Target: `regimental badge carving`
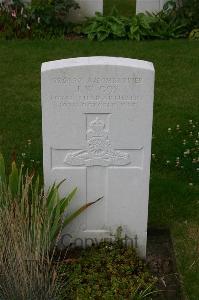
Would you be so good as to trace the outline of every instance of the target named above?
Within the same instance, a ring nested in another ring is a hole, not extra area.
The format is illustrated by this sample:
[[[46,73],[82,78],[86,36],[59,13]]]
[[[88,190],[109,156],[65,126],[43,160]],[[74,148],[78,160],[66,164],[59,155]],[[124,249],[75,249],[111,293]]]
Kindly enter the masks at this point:
[[[121,151],[114,150],[111,144],[109,137],[109,132],[106,128],[104,121],[96,117],[97,118],[90,122],[88,127],[87,134],[87,149],[68,153],[64,161],[66,164],[76,166],[105,166],[103,167],[112,166],[118,166],[127,165],[131,163],[129,154]]]

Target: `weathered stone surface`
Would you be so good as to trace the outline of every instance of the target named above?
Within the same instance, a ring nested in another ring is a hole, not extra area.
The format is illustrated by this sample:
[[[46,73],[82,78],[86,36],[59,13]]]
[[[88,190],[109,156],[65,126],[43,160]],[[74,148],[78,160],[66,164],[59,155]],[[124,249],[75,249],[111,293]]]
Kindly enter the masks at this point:
[[[78,193],[71,206],[71,211],[90,201],[94,201],[100,197],[104,198],[91,207],[64,230],[62,242],[67,243],[70,236],[83,245],[88,244],[91,240],[98,241],[102,238],[113,238],[117,230],[121,226],[124,232],[138,249],[139,254],[144,257],[146,249],[150,167],[153,105],[154,89],[154,70],[153,63],[125,58],[103,57],[84,57],[42,63],[42,98],[44,173],[45,183],[48,188],[54,181],[58,182],[66,178],[61,190],[61,194],[71,191],[74,187],[78,187]]]
[[[145,13],[147,11],[152,13],[153,12],[158,12],[163,9],[163,7],[167,0],[137,0],[136,3],[136,13]]]

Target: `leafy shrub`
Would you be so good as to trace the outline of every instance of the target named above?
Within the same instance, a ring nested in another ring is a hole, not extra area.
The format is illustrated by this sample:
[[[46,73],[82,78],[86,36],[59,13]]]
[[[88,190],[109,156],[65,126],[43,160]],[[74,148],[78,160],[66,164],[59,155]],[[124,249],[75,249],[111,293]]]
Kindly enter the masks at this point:
[[[182,0],[182,4],[178,10],[179,15],[188,21],[190,31],[192,29],[198,28],[199,26],[199,5],[198,0]]]
[[[100,13],[96,13],[96,16],[88,19],[83,30],[83,33],[87,35],[90,40],[92,40],[96,38],[97,40],[102,41],[109,38],[125,38],[127,34],[127,30],[126,28],[128,23],[128,19],[124,17],[118,17],[113,15],[111,16],[104,16]]]
[[[164,6],[164,10],[167,10],[174,16],[179,20],[182,20],[187,23],[187,28],[189,31],[190,32],[191,30],[199,27],[199,5],[198,0],[169,0]]]
[[[25,7],[23,3],[14,0],[13,3],[8,3],[4,2],[0,3],[0,36],[6,38],[25,38],[30,36],[30,14],[31,16],[29,9]]]
[[[156,279],[148,272],[145,264],[136,254],[135,250],[131,247],[123,246],[121,242],[118,241],[114,243],[103,242],[98,245],[94,245],[84,250],[81,249],[74,251],[75,255],[72,263],[62,263],[59,272],[59,277],[61,281],[62,289],[62,297],[59,298],[65,300],[67,295],[67,300],[80,299],[141,299],[150,299],[155,290]]]
[[[154,22],[151,23],[151,31],[150,33],[151,37],[161,39],[176,39],[185,37],[187,34],[187,23],[186,21],[179,18],[175,15],[173,14],[171,10],[163,10],[156,14],[148,14],[152,17],[154,17]]]
[[[148,14],[146,15],[142,13],[132,17],[123,17],[116,15],[108,16],[104,16],[100,13],[96,13],[96,16],[92,18],[89,18],[83,28],[83,33],[87,35],[90,40],[96,39],[100,41],[110,38],[116,39],[119,38],[135,40],[154,39],[166,39],[186,37],[187,33],[187,26],[186,22],[182,21],[171,14],[172,13],[164,10],[157,14]]]
[[[15,0],[11,3],[4,2],[0,4],[0,36],[8,39],[15,38],[50,38],[58,36],[63,36],[67,31],[68,26],[67,19],[68,13],[71,8],[76,9],[80,6],[73,0],[57,0],[38,2],[34,4],[30,5],[25,5],[19,0]]]

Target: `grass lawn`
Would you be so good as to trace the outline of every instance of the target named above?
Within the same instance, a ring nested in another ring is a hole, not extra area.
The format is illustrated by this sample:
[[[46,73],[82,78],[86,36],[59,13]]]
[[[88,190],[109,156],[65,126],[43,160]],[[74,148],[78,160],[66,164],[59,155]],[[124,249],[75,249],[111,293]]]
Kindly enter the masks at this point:
[[[32,139],[33,156],[34,160],[42,160],[41,121],[40,92],[40,67],[42,62],[50,60],[80,56],[103,55],[128,57],[152,61],[155,65],[156,75],[154,117],[154,128],[153,153],[158,153],[161,157],[167,150],[170,154],[172,144],[165,143],[168,127],[174,128],[177,124],[183,125],[190,119],[198,121],[199,103],[198,99],[199,91],[198,79],[199,75],[199,42],[191,42],[187,40],[167,41],[151,41],[138,43],[129,41],[121,41],[91,42],[86,40],[76,41],[64,41],[60,40],[48,41],[27,41],[0,41],[0,149],[9,161],[12,152],[15,148],[19,156],[25,149],[27,139]],[[198,285],[199,279],[199,201],[198,197],[199,189],[197,185],[190,186],[187,178],[176,171],[170,171],[166,168],[157,167],[153,165],[151,175],[149,220],[149,224],[153,226],[169,226],[171,229],[176,251],[178,266],[181,274],[185,292],[191,300],[199,299],[199,289]]]
[[[113,7],[114,7],[119,11],[120,15],[128,16],[134,14],[136,9],[136,0],[104,0],[104,14],[107,15],[112,11]]]

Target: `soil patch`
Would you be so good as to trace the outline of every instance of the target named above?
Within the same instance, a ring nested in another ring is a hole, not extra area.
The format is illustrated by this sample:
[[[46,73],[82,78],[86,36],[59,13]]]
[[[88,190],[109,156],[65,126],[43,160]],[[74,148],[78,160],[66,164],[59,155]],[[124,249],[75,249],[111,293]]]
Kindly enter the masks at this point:
[[[169,229],[158,229],[150,228],[148,231],[147,256],[147,264],[150,270],[158,279],[158,289],[162,292],[160,292],[153,298],[156,300],[184,300],[184,298],[177,269],[173,245]]]

